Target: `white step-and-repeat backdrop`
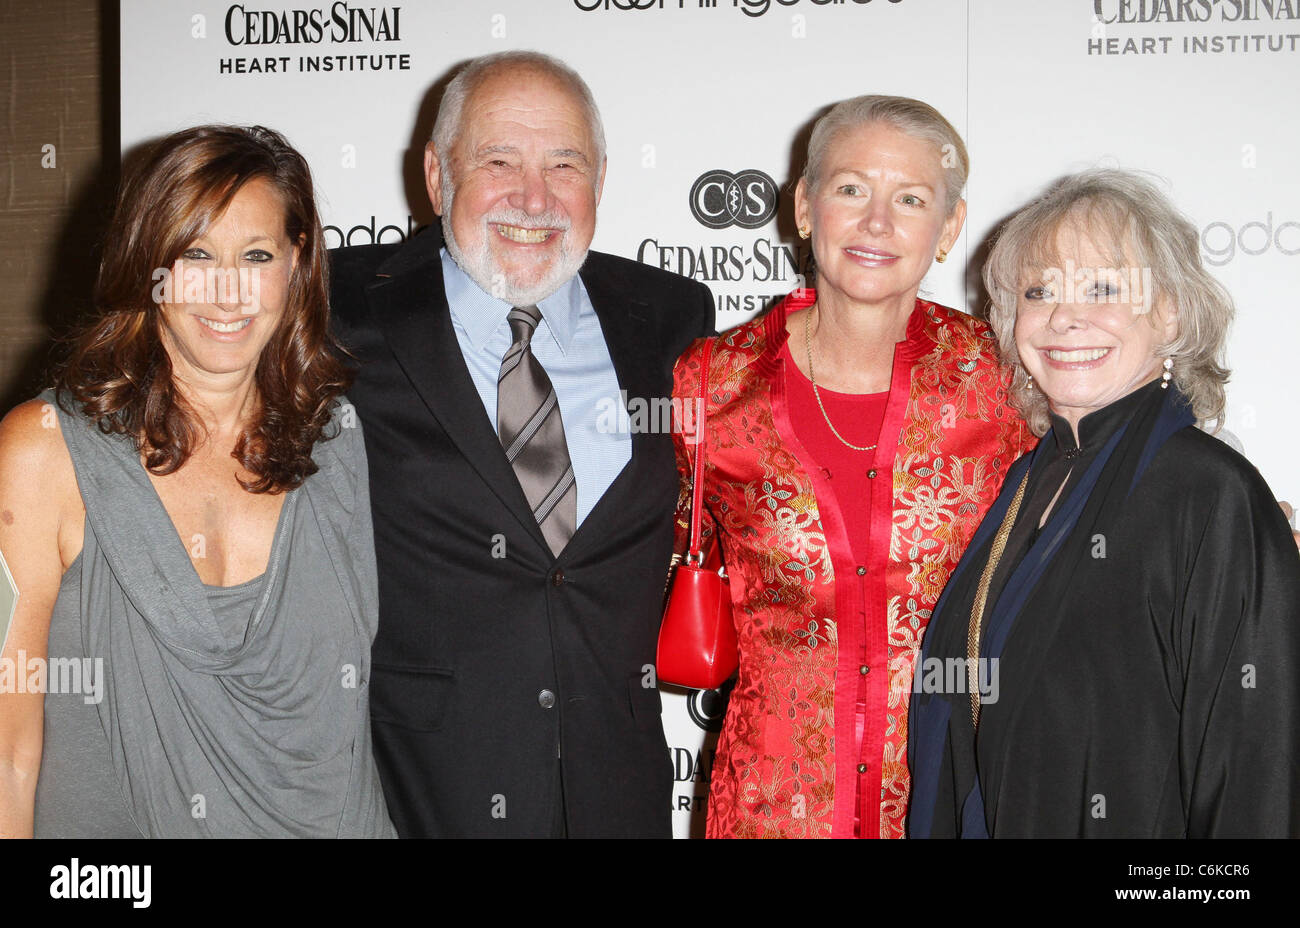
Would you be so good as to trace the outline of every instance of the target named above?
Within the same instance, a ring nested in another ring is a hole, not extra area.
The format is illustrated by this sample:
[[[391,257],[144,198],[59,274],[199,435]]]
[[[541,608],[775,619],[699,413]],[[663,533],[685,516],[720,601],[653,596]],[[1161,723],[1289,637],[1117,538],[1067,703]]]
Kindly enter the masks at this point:
[[[975,256],[996,224],[1055,177],[1090,165],[1108,165],[1154,172],[1202,231],[1202,255],[1236,298],[1226,439],[1252,458],[1280,498],[1300,499],[1295,378],[1300,338],[1300,114],[1294,95],[1300,73],[1300,0],[409,0],[390,7],[348,2],[122,0],[122,139],[124,147],[203,121],[264,125],[283,131],[313,165],[330,244],[397,241],[433,219],[418,169],[441,89],[454,66],[473,56],[513,48],[537,49],[565,59],[587,79],[603,112],[609,144],[609,166],[594,247],[706,281],[716,295],[720,329],[740,323],[795,286],[800,257],[791,216],[791,196],[809,123],[829,103],[862,93],[906,94],[934,104],[962,131],[972,156],[967,227],[951,261],[936,268],[922,289],[931,299],[970,311]],[[678,835],[700,832],[713,739],[723,701],[715,694],[667,694],[664,719],[677,780],[673,801]],[[717,214],[709,183],[741,174],[762,193],[737,214]]]

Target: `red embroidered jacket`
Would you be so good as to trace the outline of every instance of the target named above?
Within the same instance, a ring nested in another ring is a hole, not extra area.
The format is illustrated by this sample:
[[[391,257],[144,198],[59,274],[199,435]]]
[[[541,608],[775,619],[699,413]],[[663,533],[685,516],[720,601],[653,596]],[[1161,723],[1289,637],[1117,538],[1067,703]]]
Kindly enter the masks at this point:
[[[885,572],[888,672],[872,679],[870,710],[862,743],[883,745],[877,764],[861,764],[850,749],[836,754],[836,744],[853,745],[860,651],[868,630],[837,617],[846,613],[845,589],[838,598],[832,560],[851,563],[847,536],[835,505],[819,506],[819,500],[834,500],[828,482],[800,445],[791,426],[779,355],[786,333],[786,314],[814,303],[814,290],[796,291],[771,311],[716,338],[709,377],[705,479],[706,525],[718,533],[730,583],[740,651],[739,672],[720,737],[711,780],[707,833],[709,837],[850,837],[853,833],[856,789],[836,790],[836,782],[858,786],[861,770],[878,772],[860,787],[880,790],[879,837],[903,837],[909,785],[906,762],[908,701],[920,638],[946,581],[998,491],[1008,466],[1036,441],[1008,399],[1009,376],[997,363],[995,342],[987,324],[956,311],[918,299],[903,342],[898,343],[876,460],[893,460],[892,511],[874,507],[868,570]],[[690,347],[675,366],[675,408],[690,409],[698,392],[702,339]],[[694,447],[678,432],[675,437],[683,488],[678,520],[683,551]]]

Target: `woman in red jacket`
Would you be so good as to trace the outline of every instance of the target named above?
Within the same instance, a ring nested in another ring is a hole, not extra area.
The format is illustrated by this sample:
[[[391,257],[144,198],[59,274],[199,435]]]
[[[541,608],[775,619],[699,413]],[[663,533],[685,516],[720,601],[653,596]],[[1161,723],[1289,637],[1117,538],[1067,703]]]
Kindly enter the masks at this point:
[[[706,523],[719,539],[730,580],[740,653],[739,672],[717,748],[706,833],[711,837],[903,837],[909,787],[906,759],[908,699],[919,642],[937,598],[1013,462],[1033,438],[1008,400],[1009,377],[998,365],[995,344],[985,323],[916,296],[932,261],[942,262],[962,231],[968,159],[963,141],[946,119],[926,103],[906,98],[867,95],[840,103],[816,124],[796,196],[796,220],[817,261],[817,288],[797,290],[767,314],[715,338],[708,378],[705,485]],[[703,339],[688,349],[675,368],[675,395],[686,400],[698,395]],[[677,435],[685,513],[695,446]]]

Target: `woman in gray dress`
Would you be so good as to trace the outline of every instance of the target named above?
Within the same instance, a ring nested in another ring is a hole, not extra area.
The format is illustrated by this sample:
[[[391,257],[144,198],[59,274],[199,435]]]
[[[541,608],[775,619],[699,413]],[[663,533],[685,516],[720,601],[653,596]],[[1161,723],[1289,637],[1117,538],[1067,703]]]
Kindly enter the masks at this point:
[[[52,389],[12,410],[0,424],[0,546],[20,594],[0,662],[12,670],[0,694],[0,836],[393,836],[371,750],[368,703],[369,653],[377,622],[377,592],[364,444],[355,413],[342,395],[348,381],[329,335],[324,243],[307,164],[279,134],[262,128],[206,126],[165,137],[129,166],[105,245],[92,317],[71,342]]]

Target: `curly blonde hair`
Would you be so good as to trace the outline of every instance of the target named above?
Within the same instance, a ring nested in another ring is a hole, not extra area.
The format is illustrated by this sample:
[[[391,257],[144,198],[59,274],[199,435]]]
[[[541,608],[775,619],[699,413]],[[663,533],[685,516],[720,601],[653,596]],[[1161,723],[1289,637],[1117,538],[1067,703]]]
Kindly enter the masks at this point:
[[[1038,281],[1044,268],[1060,267],[1062,256],[1055,254],[1058,229],[1069,223],[1109,249],[1116,267],[1139,266],[1149,270],[1155,306],[1169,308],[1177,313],[1178,331],[1173,340],[1158,347],[1158,355],[1173,358],[1172,381],[1187,398],[1198,421],[1222,424],[1229,370],[1224,366],[1225,340],[1235,311],[1230,293],[1202,266],[1197,229],[1150,180],[1134,172],[1098,168],[1063,177],[1004,224],[983,269],[983,279],[991,300],[989,317],[1004,363],[1014,371],[1012,398],[1035,434],[1043,435],[1049,427],[1048,403],[1041,391],[1032,389],[1016,348],[1014,332],[1020,297],[1028,283]]]

